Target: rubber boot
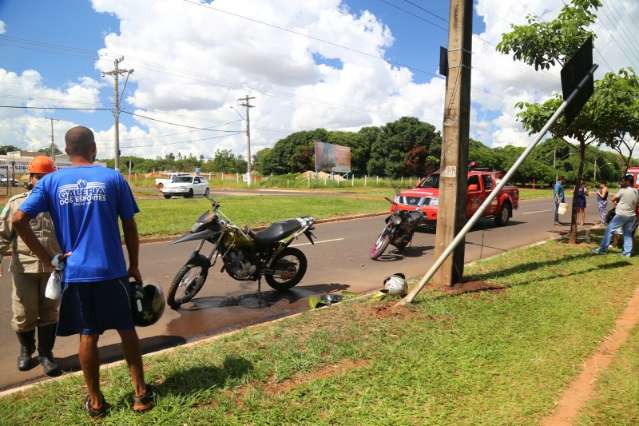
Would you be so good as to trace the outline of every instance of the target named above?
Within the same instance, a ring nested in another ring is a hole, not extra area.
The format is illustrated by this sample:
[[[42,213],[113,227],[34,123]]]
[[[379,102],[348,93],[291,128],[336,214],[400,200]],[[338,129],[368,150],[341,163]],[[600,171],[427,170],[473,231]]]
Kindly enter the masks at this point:
[[[20,343],[20,353],[17,360],[17,366],[18,370],[23,371],[27,371],[34,367],[34,363],[32,357],[35,350],[35,330],[24,332],[16,332],[17,336]]]
[[[53,355],[52,351],[56,337],[56,330],[57,324],[54,324],[38,327],[38,352],[39,354],[38,359],[42,367],[45,374],[52,377],[59,376],[62,372]]]

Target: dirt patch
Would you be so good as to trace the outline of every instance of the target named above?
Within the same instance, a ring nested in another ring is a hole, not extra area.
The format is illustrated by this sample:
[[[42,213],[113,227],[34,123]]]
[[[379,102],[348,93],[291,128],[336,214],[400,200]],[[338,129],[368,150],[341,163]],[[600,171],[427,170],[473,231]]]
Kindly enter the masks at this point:
[[[584,362],[581,373],[573,380],[565,390],[554,411],[551,415],[543,420],[542,425],[554,426],[559,425],[572,425],[581,409],[592,396],[597,379],[603,371],[607,369],[621,346],[626,342],[632,329],[639,321],[639,287],[638,287],[621,315],[617,320],[611,333],[588,359]]]
[[[458,295],[470,293],[487,292],[495,292],[493,293],[503,292],[507,288],[497,284],[484,281],[468,281],[460,284],[457,284],[453,286],[440,289],[444,294],[453,295]]]
[[[416,314],[416,311],[410,307],[405,305],[398,305],[396,300],[392,300],[379,305],[375,305],[371,307],[372,314],[379,319],[394,318],[402,319]]]
[[[369,360],[358,360],[346,359],[339,362],[339,363],[327,365],[317,370],[308,373],[296,375],[292,378],[277,383],[273,382],[266,384],[264,389],[267,394],[275,396],[288,392],[299,386],[312,381],[331,377],[340,376],[354,369],[363,367],[369,364]]]

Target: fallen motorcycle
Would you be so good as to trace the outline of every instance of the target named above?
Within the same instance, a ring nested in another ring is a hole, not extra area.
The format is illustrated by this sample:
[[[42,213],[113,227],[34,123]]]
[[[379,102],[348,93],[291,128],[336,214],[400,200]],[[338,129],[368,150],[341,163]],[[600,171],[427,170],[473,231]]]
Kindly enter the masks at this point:
[[[297,285],[303,278],[307,269],[307,259],[301,250],[288,246],[301,235],[305,235],[313,245],[315,237],[313,233],[315,220],[311,217],[304,217],[276,222],[263,230],[256,232],[247,227],[241,228],[233,224],[231,220],[220,211],[220,204],[211,199],[212,209],[199,217],[189,233],[176,240],[174,244],[192,241],[200,241],[199,245],[173,279],[167,295],[167,303],[172,309],[177,309],[183,304],[191,301],[202,288],[207,278],[209,269],[214,266],[219,257],[223,261],[221,272],[225,272],[237,281],[258,281],[258,291],[261,291],[261,278],[264,277],[268,285],[277,291],[285,291]],[[213,246],[208,255],[202,254],[202,250],[207,242]]]
[[[385,226],[373,245],[370,250],[370,258],[374,260],[378,259],[385,251],[390,243],[401,252],[411,241],[416,230],[426,219],[424,214],[418,205],[415,210],[399,210],[395,211],[385,219]],[[384,198],[393,205],[398,204],[386,197]]]

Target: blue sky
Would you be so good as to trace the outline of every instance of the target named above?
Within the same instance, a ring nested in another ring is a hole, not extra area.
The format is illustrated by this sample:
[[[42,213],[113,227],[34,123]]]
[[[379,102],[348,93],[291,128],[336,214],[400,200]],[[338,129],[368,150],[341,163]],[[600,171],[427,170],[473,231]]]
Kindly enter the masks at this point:
[[[244,153],[246,144],[236,113],[229,109],[247,92],[257,97],[251,115],[253,151],[269,146],[293,131],[318,128],[354,130],[371,125],[381,125],[407,115],[441,126],[445,80],[433,75],[438,70],[439,46],[447,44],[446,19],[450,0],[344,0],[339,10],[336,0],[215,0],[213,9],[194,0],[92,0],[104,13],[97,13],[89,0],[0,0],[0,20],[6,24],[6,34],[0,34],[0,95],[9,94],[17,83],[23,100],[7,98],[2,102],[24,104],[49,95],[69,105],[87,100],[111,108],[112,78],[102,78],[96,67],[109,71],[112,58],[101,58],[97,66],[97,51],[106,45],[111,56],[125,52],[124,67],[137,69],[125,94],[133,104],[124,103],[122,108],[166,120],[201,127],[216,127],[234,120],[226,129],[235,131],[211,137],[217,130],[193,131],[122,114],[121,146],[134,155],[162,156],[174,151],[209,156],[219,148]],[[529,13],[552,19],[563,6],[563,0],[474,0],[474,32],[473,47],[471,136],[493,146],[528,145],[530,137],[517,120],[516,102],[541,102],[560,89],[559,69],[539,71],[495,51],[494,46],[513,24],[522,24]],[[60,132],[74,124],[88,125],[97,132],[98,149],[106,155],[113,152],[113,119],[109,111],[86,113],[62,111],[26,114],[0,110],[0,141],[34,148],[48,140],[47,115],[67,121],[58,125]],[[639,0],[606,1],[594,30],[597,35],[595,56],[603,72],[639,63],[636,46],[626,41],[639,38]],[[356,49],[359,53],[243,19],[233,13],[274,23]],[[33,74],[16,78],[6,72],[21,73],[26,70],[36,70],[43,80],[33,89]],[[362,54],[385,50],[384,60]],[[389,66],[405,64],[426,73]],[[72,52],[42,43],[75,47]],[[37,46],[28,46],[23,39],[39,41]],[[389,38],[384,26],[392,33],[393,43],[388,47]]]
[[[0,67],[18,73],[28,69],[35,69],[40,73],[46,86],[58,88],[83,76],[88,76],[104,83],[100,96],[102,105],[110,107],[112,92],[110,80],[102,79],[99,72],[94,68],[94,59],[90,53],[104,47],[104,35],[119,31],[119,21],[114,15],[95,12],[87,0],[67,0],[63,2],[36,0],[24,0],[16,1],[0,0],[0,18],[7,26],[6,36],[40,41],[67,46],[79,47],[84,50],[71,54],[61,54],[60,49],[22,48],[0,37]],[[443,30],[399,10],[380,0],[348,0],[346,3],[350,10],[358,14],[365,9],[372,11],[383,23],[389,26],[395,39],[394,43],[387,51],[386,58],[393,63],[407,64],[423,70],[435,70],[437,66],[439,45],[446,45],[447,34]],[[112,124],[112,118],[108,112],[84,113],[57,111],[53,114],[59,118],[81,122],[98,129],[106,129]],[[447,26],[441,20],[401,1],[395,1],[395,6],[441,26]],[[448,15],[448,0],[422,2],[434,14],[444,17]],[[427,82],[433,77],[418,72],[413,76],[416,82]],[[475,32],[481,32],[484,28],[481,18],[474,16]],[[132,124],[131,118],[125,115],[120,118],[124,124]],[[136,89],[133,83],[127,92]],[[133,108],[125,104],[122,108]],[[336,61],[324,61],[330,64]],[[323,62],[319,57],[316,62]]]

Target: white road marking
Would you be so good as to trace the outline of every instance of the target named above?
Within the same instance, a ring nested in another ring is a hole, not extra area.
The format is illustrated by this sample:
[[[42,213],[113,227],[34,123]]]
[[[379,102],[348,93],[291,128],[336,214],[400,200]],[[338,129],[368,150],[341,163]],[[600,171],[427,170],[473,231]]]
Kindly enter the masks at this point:
[[[521,215],[530,215],[534,214],[545,213],[552,212],[552,210],[548,209],[550,210],[543,210],[528,212],[522,212]]]
[[[325,240],[315,241],[315,244],[319,244],[326,243],[342,241],[345,239],[343,238],[336,238],[338,239],[333,239]],[[308,246],[312,244],[309,242],[307,243],[303,243],[292,245],[290,246],[293,247]]]

